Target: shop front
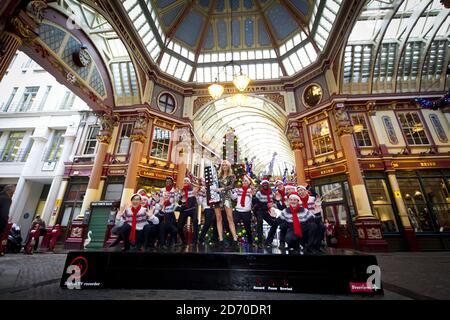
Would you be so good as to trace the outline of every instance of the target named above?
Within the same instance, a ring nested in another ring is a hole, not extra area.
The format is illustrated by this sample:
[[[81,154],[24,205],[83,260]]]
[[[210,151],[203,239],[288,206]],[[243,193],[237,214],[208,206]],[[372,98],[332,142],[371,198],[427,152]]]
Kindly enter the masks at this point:
[[[321,196],[322,202],[322,208],[325,222],[331,223],[334,227],[335,236],[337,243],[333,244],[339,248],[356,248],[356,237],[353,221],[355,217],[355,210],[348,183],[345,165],[338,165],[310,171],[311,183],[317,193]]]

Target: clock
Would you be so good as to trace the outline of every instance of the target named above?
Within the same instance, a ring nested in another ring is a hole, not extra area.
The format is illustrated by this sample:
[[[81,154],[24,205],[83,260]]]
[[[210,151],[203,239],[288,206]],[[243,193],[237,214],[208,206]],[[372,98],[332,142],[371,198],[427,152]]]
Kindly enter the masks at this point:
[[[83,46],[81,46],[79,50],[77,52],[73,53],[73,59],[76,65],[80,67],[85,67],[89,65],[91,63],[92,59],[87,49],[87,47]]]

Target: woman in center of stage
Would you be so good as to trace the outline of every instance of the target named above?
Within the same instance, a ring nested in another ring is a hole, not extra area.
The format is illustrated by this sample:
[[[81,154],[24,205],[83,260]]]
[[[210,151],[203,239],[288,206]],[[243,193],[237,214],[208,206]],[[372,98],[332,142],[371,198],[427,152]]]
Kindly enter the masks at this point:
[[[219,245],[223,247],[223,228],[222,209],[224,209],[226,214],[227,222],[233,238],[233,246],[237,246],[237,236],[234,222],[233,218],[232,201],[232,191],[235,186],[236,177],[233,173],[230,162],[226,160],[223,160],[220,166],[218,180],[219,178],[219,187],[216,191],[220,193],[220,197],[221,201],[214,204],[214,209],[216,217],[217,228],[219,240]]]

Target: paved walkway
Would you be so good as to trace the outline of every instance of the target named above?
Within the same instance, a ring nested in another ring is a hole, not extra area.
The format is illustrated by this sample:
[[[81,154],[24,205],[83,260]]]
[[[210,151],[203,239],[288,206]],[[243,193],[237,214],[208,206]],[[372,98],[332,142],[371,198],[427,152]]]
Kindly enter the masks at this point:
[[[378,262],[382,271],[382,279],[385,292],[384,296],[367,297],[361,296],[331,295],[301,294],[257,292],[212,291],[176,290],[112,290],[108,289],[98,290],[66,290],[58,287],[66,256],[65,254],[37,254],[30,256],[22,254],[9,254],[0,258],[0,299],[92,299],[191,299],[198,300],[202,299],[235,300],[259,299],[282,300],[300,299],[305,300],[337,299],[341,300],[354,299],[368,300],[373,299],[407,299],[450,299],[450,252],[422,252],[418,253],[389,253],[377,254]]]

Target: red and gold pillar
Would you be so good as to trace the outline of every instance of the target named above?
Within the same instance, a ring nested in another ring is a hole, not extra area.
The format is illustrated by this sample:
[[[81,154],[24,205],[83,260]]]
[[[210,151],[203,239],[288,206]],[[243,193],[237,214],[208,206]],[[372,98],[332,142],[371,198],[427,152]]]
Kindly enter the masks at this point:
[[[137,184],[138,172],[138,168],[140,161],[141,163],[143,149],[146,139],[146,132],[148,120],[144,114],[140,114],[135,124],[131,138],[131,143],[127,173],[122,194],[121,202],[120,206],[123,207],[130,205],[131,201],[131,196],[135,193]]]
[[[381,228],[381,222],[374,216],[372,212],[367,190],[364,181],[361,168],[358,160],[353,138],[353,128],[342,105],[335,108],[335,114],[337,127],[336,131],[340,141],[347,164],[347,168],[349,184],[353,196],[356,213],[356,217],[354,224],[358,232],[359,246],[359,250],[376,251],[383,251],[387,250],[387,243],[384,238]]]
[[[295,164],[297,181],[297,185],[306,185],[305,165],[303,153],[304,145],[300,128],[298,122],[292,122],[289,126],[289,130],[287,135],[291,145],[291,147],[294,153]]]
[[[46,6],[45,1],[34,1],[37,2],[42,2],[42,7],[32,12],[28,13],[22,10],[7,20],[5,30],[0,30],[0,43],[2,50],[0,53],[0,81],[2,80],[9,66],[12,61],[17,50],[25,42],[30,42],[38,36],[33,30],[37,27],[36,21],[37,19],[35,15],[39,15],[39,10],[42,11]]]
[[[100,200],[101,195],[102,191],[100,187],[100,183],[104,164],[107,152],[111,139],[113,128],[118,122],[117,116],[104,114],[99,116],[102,129],[97,137],[98,143],[97,153],[95,157],[94,163],[89,180],[88,186],[84,197],[83,202],[81,209],[80,214],[77,219],[83,218],[86,210],[90,207],[91,202]]]

